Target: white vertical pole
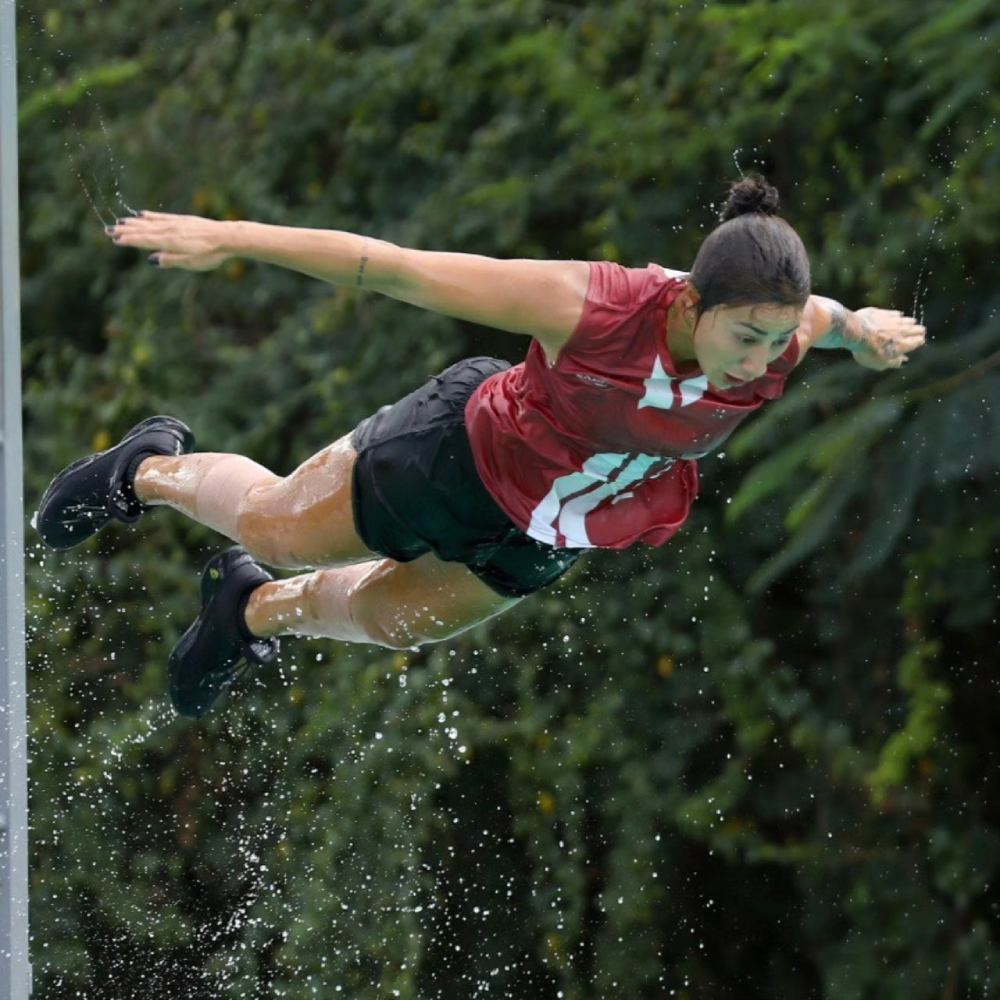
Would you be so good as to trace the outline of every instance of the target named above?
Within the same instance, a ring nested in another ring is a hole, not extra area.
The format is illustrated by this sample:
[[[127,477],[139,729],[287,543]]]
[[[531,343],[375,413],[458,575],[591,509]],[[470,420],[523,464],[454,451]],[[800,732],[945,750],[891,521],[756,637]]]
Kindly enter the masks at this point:
[[[0,0],[0,325],[3,329],[0,356],[0,577],[0,997],[25,1000],[32,990],[28,938],[27,764],[25,710],[25,653],[20,320],[18,213],[16,45],[14,0]]]

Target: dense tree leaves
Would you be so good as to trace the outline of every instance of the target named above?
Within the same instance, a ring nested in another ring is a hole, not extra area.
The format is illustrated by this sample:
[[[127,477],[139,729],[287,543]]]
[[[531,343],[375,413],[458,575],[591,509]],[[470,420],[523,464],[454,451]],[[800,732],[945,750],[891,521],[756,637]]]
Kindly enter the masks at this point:
[[[465,353],[522,357],[525,341],[239,260],[210,275],[161,273],[105,242],[102,225],[141,207],[366,232],[414,246],[511,256],[570,257],[688,267],[732,176],[761,168],[781,189],[784,210],[811,250],[815,288],[847,303],[911,310],[927,321],[932,341],[901,372],[875,375],[842,356],[811,353],[777,402],[702,463],[703,491],[690,524],[666,549],[592,554],[561,583],[455,641],[412,653],[286,639],[280,665],[199,724],[176,719],[165,702],[165,657],[196,611],[199,568],[223,540],[166,509],[61,556],[29,547],[32,941],[37,995],[48,997],[827,997],[890,1000],[993,995],[1000,990],[994,885],[1000,866],[1000,816],[994,794],[998,497],[997,145],[999,20],[986,0],[908,4],[680,3],[673,0],[311,3],[26,3],[19,13],[27,517],[53,472],[154,412],[176,413],[194,428],[201,450],[243,452],[283,475],[374,410]]]

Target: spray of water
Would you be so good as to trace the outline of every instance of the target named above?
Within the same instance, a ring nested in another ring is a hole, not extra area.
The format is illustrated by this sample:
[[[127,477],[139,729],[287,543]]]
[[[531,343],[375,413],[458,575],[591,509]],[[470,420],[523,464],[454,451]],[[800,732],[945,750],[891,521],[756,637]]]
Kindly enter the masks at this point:
[[[937,214],[931,225],[924,254],[914,292],[914,299],[911,314],[919,323],[924,324],[925,297],[927,290],[927,280],[930,274],[928,267],[928,262],[932,245],[936,236],[938,227],[944,214],[944,209]]]
[[[114,223],[117,218],[124,214],[138,215],[138,211],[131,207],[123,192],[124,166],[116,159],[111,140],[99,103],[93,97],[90,91],[86,91],[87,98],[93,102],[103,139],[103,149],[88,148],[79,129],[71,121],[70,126],[75,137],[74,145],[67,141],[65,145],[72,167],[87,200],[103,228]],[[105,193],[109,185],[114,193],[110,198]],[[107,181],[102,183],[102,169]]]

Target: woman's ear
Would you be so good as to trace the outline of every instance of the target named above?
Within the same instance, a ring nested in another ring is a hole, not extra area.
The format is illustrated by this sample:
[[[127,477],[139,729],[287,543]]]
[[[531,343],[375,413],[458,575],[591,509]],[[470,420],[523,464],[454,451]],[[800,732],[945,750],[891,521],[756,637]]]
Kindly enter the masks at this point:
[[[694,285],[689,283],[681,295],[682,308],[685,315],[689,315],[693,311],[695,321],[700,314],[700,307],[701,297]]]

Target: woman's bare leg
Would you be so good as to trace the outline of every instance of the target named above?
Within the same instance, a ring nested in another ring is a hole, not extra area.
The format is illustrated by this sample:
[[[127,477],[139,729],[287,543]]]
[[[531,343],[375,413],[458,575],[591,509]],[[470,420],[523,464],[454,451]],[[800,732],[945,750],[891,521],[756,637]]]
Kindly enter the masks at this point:
[[[198,453],[176,456],[150,456],[139,465],[134,482],[137,498],[145,504],[170,506],[241,544],[254,558],[267,565],[288,568],[340,565],[376,558],[356,534],[352,510],[351,481],[356,454],[347,435],[308,459],[286,478],[280,477],[245,456],[219,453]]]
[[[448,638],[515,605],[520,599],[499,596],[462,564],[444,562],[429,554],[409,563],[397,563],[369,551],[356,533],[353,520],[351,482],[356,454],[346,436],[303,463],[285,479],[243,456],[213,453],[150,457],[141,463],[135,478],[136,495],[143,503],[168,505],[238,542],[261,563],[286,568],[337,567],[263,584],[252,592],[245,615],[250,630],[259,636],[288,634],[331,638],[401,649]]]
[[[399,563],[386,559],[319,571],[261,585],[253,591],[246,609],[246,621],[251,631],[260,636],[290,634],[313,637],[328,637],[350,642],[371,643],[399,650],[446,639],[514,606],[521,598],[505,598],[493,591],[462,564],[441,561],[429,553],[412,562]]]

